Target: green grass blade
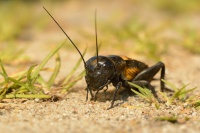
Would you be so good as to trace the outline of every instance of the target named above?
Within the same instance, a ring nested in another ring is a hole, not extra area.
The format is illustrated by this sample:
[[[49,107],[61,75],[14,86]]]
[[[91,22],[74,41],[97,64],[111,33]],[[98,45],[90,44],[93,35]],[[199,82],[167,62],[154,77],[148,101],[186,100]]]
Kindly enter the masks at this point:
[[[186,93],[184,93],[186,90],[186,88],[189,84],[185,85],[181,88],[180,94],[179,92],[179,97],[178,98],[183,101],[186,99]]]
[[[7,76],[8,77],[7,73],[1,60],[0,58],[0,64],[2,71],[1,75],[4,77],[5,82],[8,82]]]
[[[175,92],[171,98],[174,99],[179,98],[181,91],[185,88],[183,88],[179,89],[179,90]]]
[[[61,47],[66,43],[64,42],[56,47],[56,48],[49,53],[36,69],[35,68],[36,65],[32,66],[27,70],[16,74],[11,77],[8,76],[3,65],[1,61],[0,62],[0,66],[2,70],[0,73],[3,77],[5,81],[1,82],[0,85],[4,86],[2,90],[0,90],[0,99],[5,98],[50,98],[50,96],[48,95],[44,95],[43,92],[45,87],[45,89],[48,88],[49,90],[49,86],[47,84],[39,74],[39,72],[43,70],[46,63],[50,60],[52,56],[56,54]],[[36,88],[34,84],[36,80],[38,84],[39,83],[43,88],[43,91]],[[59,71],[59,69],[53,72],[55,73],[51,74],[55,76],[55,77],[51,77],[51,83],[52,83],[57,75]],[[10,88],[12,88],[12,92],[9,92],[9,94],[6,94]],[[26,94],[20,94],[22,93],[28,93]],[[57,68],[59,68],[58,66]],[[39,93],[41,94],[38,94]]]
[[[7,99],[16,98],[25,98],[32,99],[37,98],[44,99],[48,99],[52,97],[50,95],[40,94],[8,94],[3,97],[5,98],[9,98]],[[0,97],[1,100],[3,98],[1,97]]]
[[[14,93],[16,94],[20,94],[28,92],[30,92],[27,88],[21,87]]]
[[[20,86],[24,86],[26,88],[25,84],[21,82],[20,82],[17,80],[13,78],[9,77],[8,76],[9,81],[13,82],[15,84]]]
[[[195,90],[196,89],[198,88],[196,87],[189,89],[184,91],[179,94],[181,95],[186,94]]]
[[[56,60],[56,64],[53,72],[50,78],[49,77],[49,82],[48,80],[47,84],[50,88],[53,84],[60,70],[61,66],[61,62],[59,53],[57,53]]]
[[[47,81],[46,83],[45,81],[41,75],[39,75],[37,79],[37,81],[43,88],[44,93],[48,93],[50,90],[50,88],[48,84],[47,85]]]
[[[196,100],[196,101],[191,102],[191,106],[192,104],[195,108],[199,108],[200,106],[200,100]]]
[[[71,71],[65,79],[62,84],[63,85],[64,85],[68,82],[69,82],[70,79],[80,65],[81,61],[82,63],[82,59],[81,56]],[[86,47],[82,55],[84,56],[87,50],[87,47]]]
[[[32,81],[33,81],[31,77],[32,75],[31,76],[32,72],[32,70],[38,65],[34,65],[30,67],[27,73],[27,82],[30,84],[33,84],[35,82],[32,83]]]
[[[5,84],[5,82],[8,82],[8,79],[6,74],[1,72],[0,71],[0,75],[4,78],[4,82],[2,82],[2,84]]]
[[[163,79],[161,79],[162,81],[163,82],[175,91],[178,91],[178,88],[176,86],[169,82]]]
[[[8,76],[9,81],[13,82],[15,84],[13,85],[18,85],[27,89],[31,92],[34,93],[33,88],[33,86],[29,85],[31,84],[21,82],[13,78],[9,77]]]
[[[138,89],[139,89],[139,91],[143,94],[145,94],[145,93],[142,87],[137,85],[138,84],[135,84],[131,82],[129,82],[129,84]],[[142,91],[140,91],[140,90],[141,90]]]
[[[1,60],[0,59],[0,63],[2,70],[5,75],[7,75],[7,73]]]
[[[139,90],[139,92],[133,89],[130,89],[140,97],[144,99],[148,102],[154,104],[157,109],[159,109],[160,105],[157,100],[152,93],[151,90],[150,90],[146,88],[142,88],[142,87],[130,82],[128,82],[128,83]]]
[[[131,89],[132,91],[140,97],[144,99],[149,102],[148,98],[146,96],[139,92],[133,89]]]
[[[77,81],[78,81],[83,78],[83,77],[85,74],[85,70],[84,70],[74,79],[76,80],[71,81],[73,82],[68,83],[65,85],[64,86],[61,92],[61,93],[65,93],[65,92],[69,91],[69,89],[73,87]]]
[[[171,105],[171,101],[172,102],[168,96],[167,95],[167,94],[159,91],[158,91],[160,95],[161,93],[161,95],[166,101],[166,105]]]
[[[28,70],[27,70],[20,72],[16,74],[9,76],[11,77],[18,80],[19,81],[25,78],[27,74]],[[0,81],[0,85],[6,84],[5,83],[5,81],[1,82]],[[3,76],[3,75],[2,74],[2,76]]]
[[[136,84],[129,82],[129,84],[138,89],[141,93],[147,97],[151,97],[152,94],[150,90],[146,88],[141,88],[143,87],[139,86]]]
[[[133,89],[130,89],[140,97],[144,99],[149,102],[151,101],[149,98],[148,94],[147,96],[148,92],[144,92],[147,91],[143,88],[133,83],[129,82],[128,83],[139,90],[140,92],[137,91]]]
[[[4,85],[0,90],[0,96],[4,96],[8,90],[9,89],[9,85],[8,84],[10,83],[5,83]]]
[[[39,73],[50,59],[53,57],[51,56],[54,56],[58,51],[66,42],[65,41],[59,45],[53,50],[49,53],[41,63],[36,70],[33,75],[33,79],[37,77]]]
[[[184,92],[185,89],[188,85],[189,84],[185,85],[180,89],[177,89],[177,91],[175,91],[171,98],[172,102],[174,99],[180,99],[182,97],[183,98],[184,97],[186,93],[184,93],[185,91]]]
[[[173,123],[177,123],[178,119],[177,121],[177,117],[172,117],[174,116],[170,117],[157,117],[156,120],[165,121],[167,121]]]

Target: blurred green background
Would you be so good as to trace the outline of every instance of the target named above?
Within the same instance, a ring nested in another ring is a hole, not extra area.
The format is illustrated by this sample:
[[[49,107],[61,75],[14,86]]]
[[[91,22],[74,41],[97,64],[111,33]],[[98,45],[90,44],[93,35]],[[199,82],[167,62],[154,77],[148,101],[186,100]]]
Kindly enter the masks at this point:
[[[98,36],[99,40],[102,44],[101,54],[125,54],[131,57],[133,53],[135,54],[142,55],[153,60],[160,60],[164,54],[168,54],[170,45],[179,45],[192,53],[199,54],[200,52],[200,28],[199,24],[200,20],[200,0],[176,0],[172,1],[164,0],[151,0],[147,1],[143,0],[131,0],[121,1],[117,0],[105,1],[100,1],[85,0],[81,1],[67,0],[54,1],[26,0],[0,0],[0,57],[4,62],[9,63],[13,62],[14,60],[27,61],[27,56],[23,53],[31,42],[43,42],[44,44],[48,42],[60,42],[65,38],[54,23],[42,8],[44,5],[59,22],[63,27],[69,33],[71,37],[82,50],[88,43],[89,51],[94,51],[95,46],[94,25],[94,10],[97,9]],[[113,53],[108,52],[113,50]]]

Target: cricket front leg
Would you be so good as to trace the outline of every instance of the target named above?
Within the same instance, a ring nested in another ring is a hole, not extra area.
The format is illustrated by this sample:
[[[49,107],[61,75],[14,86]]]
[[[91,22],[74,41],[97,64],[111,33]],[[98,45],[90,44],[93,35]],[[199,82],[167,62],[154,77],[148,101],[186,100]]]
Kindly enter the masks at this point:
[[[112,109],[116,98],[116,95],[118,91],[122,84],[122,82],[118,82],[118,85],[117,83],[116,87],[113,97],[111,104],[111,105],[107,110],[111,109],[111,107]]]
[[[93,95],[91,87],[87,87],[87,88],[86,101],[88,100],[88,94],[90,91],[91,99],[92,100],[94,100],[94,95]]]

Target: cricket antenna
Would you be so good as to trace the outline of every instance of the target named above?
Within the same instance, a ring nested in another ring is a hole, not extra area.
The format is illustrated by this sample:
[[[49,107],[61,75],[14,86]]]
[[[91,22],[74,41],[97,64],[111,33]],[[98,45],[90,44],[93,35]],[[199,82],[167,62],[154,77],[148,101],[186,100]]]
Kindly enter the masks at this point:
[[[98,65],[99,60],[98,53],[98,44],[97,31],[97,26],[96,17],[97,11],[95,9],[95,28],[96,42],[96,49],[97,63],[97,67]]]
[[[87,67],[86,64],[85,60],[84,60],[83,56],[77,47],[68,35],[59,24],[54,18],[48,11],[44,6],[43,7],[45,10],[50,16],[58,26],[63,32],[69,40],[74,46],[80,55],[84,63],[85,69]]]

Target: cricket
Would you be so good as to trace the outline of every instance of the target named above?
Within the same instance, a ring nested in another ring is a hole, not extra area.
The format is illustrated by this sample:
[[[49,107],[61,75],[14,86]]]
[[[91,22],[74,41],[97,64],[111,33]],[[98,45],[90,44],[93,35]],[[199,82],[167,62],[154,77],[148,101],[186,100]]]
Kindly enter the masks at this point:
[[[91,58],[86,61],[78,48],[72,40],[59,24],[49,12],[45,7],[43,7],[45,10],[50,16],[66,36],[78,52],[80,55],[84,64],[85,72],[86,72],[85,79],[87,85],[86,92],[87,90],[86,99],[87,102],[89,96],[88,95],[90,94],[92,100],[96,101],[98,93],[106,87],[106,91],[108,88],[108,84],[112,84],[115,88],[113,96],[110,107],[108,109],[114,108],[114,104],[116,99],[116,95],[119,89],[122,87],[129,90],[134,87],[127,82],[131,82],[139,86],[144,87],[150,89],[155,98],[160,102],[159,98],[154,88],[151,84],[151,82],[154,78],[155,75],[160,71],[160,88],[161,92],[165,92],[165,84],[161,79],[165,79],[165,65],[163,62],[159,62],[152,66],[149,66],[142,62],[125,56],[111,55],[105,56],[99,55],[98,44],[97,29],[96,14],[96,10],[95,13],[95,26],[96,48],[96,56],[91,57]]]

